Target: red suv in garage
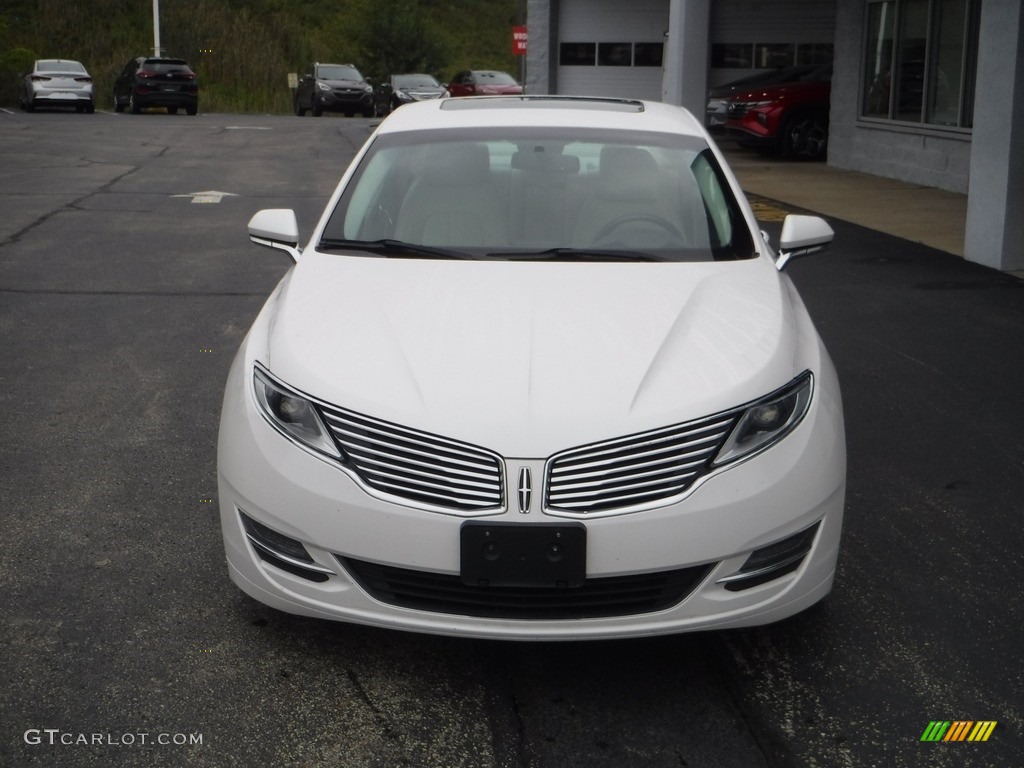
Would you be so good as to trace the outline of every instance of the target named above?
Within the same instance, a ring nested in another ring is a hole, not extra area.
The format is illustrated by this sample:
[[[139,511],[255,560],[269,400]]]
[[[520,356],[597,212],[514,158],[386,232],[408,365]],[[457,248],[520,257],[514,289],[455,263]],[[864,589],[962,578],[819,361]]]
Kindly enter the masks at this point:
[[[827,152],[829,118],[831,65],[816,69],[797,81],[757,87],[730,97],[727,110],[726,130],[740,145],[779,152],[784,155],[811,160],[824,160]]]

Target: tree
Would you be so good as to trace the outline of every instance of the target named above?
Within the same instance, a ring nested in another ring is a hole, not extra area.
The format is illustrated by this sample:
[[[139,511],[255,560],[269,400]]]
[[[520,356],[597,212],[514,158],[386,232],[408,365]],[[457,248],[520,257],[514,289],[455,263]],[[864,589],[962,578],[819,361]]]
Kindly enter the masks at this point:
[[[415,72],[438,73],[444,68],[446,57],[435,25],[417,0],[365,0],[359,9],[361,18],[359,39],[363,53],[360,64],[364,71],[378,77],[385,77],[390,74]]]

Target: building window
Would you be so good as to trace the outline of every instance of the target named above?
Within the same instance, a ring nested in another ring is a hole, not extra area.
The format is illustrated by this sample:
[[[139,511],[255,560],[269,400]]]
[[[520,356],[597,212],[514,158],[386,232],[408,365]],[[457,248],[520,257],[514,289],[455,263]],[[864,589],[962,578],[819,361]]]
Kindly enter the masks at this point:
[[[753,53],[753,44],[748,43],[744,44],[728,43],[724,44],[713,44],[711,52],[712,68],[725,68],[748,69],[752,68],[754,64]]]
[[[801,44],[797,46],[796,64],[799,66],[824,66],[832,63],[833,59],[833,45],[830,43],[823,43],[819,44]]]
[[[596,62],[596,43],[561,43],[559,50],[559,63],[563,66],[594,66]]]
[[[829,43],[726,43],[711,45],[711,67],[722,69],[773,69],[795,66],[821,66],[831,64],[833,57],[833,45]]]
[[[598,43],[598,52],[597,57],[599,66],[632,66],[632,43]]]
[[[862,116],[908,123],[963,128],[972,127],[973,100],[980,0],[872,0],[868,4]]]
[[[559,65],[564,66],[603,66],[626,67],[662,67],[664,44],[660,42],[615,43],[580,43],[559,43]]]
[[[639,42],[634,44],[634,66],[641,67],[661,67],[663,63],[663,54],[664,44],[660,42],[654,43],[645,43]]]
[[[796,46],[792,44],[780,43],[762,43],[755,45],[755,67],[767,69],[782,68],[794,66],[795,62]]]

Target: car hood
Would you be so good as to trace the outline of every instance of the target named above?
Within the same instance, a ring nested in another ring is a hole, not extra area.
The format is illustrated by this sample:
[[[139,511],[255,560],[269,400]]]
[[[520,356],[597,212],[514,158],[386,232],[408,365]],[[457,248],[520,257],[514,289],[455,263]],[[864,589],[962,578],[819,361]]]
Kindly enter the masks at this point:
[[[476,262],[377,258],[327,255],[308,250],[282,283],[281,291],[266,309],[267,347],[254,354],[283,382],[314,397],[365,414],[480,445],[512,457],[542,457],[571,446],[697,418],[750,401],[776,389],[796,375],[796,314],[780,275],[767,260],[720,263],[612,263]]]
[[[319,81],[327,84],[333,87],[337,87],[360,88],[366,85],[365,81],[342,79],[321,79]]]

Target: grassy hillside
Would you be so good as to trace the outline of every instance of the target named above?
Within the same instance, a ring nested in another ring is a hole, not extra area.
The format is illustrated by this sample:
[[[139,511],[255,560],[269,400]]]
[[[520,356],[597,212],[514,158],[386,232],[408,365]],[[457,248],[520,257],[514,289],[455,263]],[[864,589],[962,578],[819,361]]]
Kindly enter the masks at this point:
[[[166,54],[185,58],[200,75],[200,111],[286,112],[292,109],[286,76],[314,60],[356,64],[366,75],[380,77],[390,72],[427,71],[445,81],[459,68],[494,68],[516,73],[517,61],[511,53],[511,29],[523,4],[520,0],[160,0],[161,44]],[[16,77],[38,58],[57,57],[81,60],[93,75],[98,108],[110,108],[113,78],[128,59],[153,52],[152,0],[5,0],[0,7],[0,105],[17,105]]]

